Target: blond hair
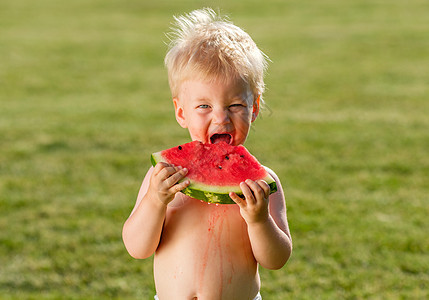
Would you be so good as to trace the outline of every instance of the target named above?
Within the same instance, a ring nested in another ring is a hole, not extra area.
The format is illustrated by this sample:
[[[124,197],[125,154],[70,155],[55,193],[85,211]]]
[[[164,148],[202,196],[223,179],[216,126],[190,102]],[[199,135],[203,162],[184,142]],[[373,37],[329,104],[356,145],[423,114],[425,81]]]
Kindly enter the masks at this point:
[[[167,35],[170,39],[169,50],[165,58],[165,64],[167,68],[170,87],[173,97],[177,96],[181,83],[194,76],[204,80],[224,80],[240,78],[249,85],[255,99],[259,96],[261,101],[265,86],[263,77],[267,67],[267,57],[256,45],[250,36],[240,28],[236,26],[226,18],[220,18],[211,8],[204,8],[179,17],[174,17],[175,23],[171,33]]]

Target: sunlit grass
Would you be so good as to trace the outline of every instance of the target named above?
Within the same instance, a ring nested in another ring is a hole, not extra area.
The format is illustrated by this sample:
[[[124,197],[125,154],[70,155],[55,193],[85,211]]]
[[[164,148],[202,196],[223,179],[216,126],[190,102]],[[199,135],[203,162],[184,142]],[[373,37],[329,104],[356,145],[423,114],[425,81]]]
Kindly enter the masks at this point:
[[[232,1],[215,3],[239,25],[245,28],[272,60],[267,76],[266,109],[254,124],[246,145],[262,162],[275,170],[285,186],[289,221],[294,242],[294,253],[286,267],[279,271],[261,270],[263,299],[423,299],[428,297],[429,275],[428,241],[429,148],[428,55],[429,36],[428,5],[425,1],[297,1]],[[151,259],[136,262],[127,254],[121,240],[122,225],[132,208],[142,179],[150,163],[150,153],[188,141],[188,134],[175,123],[163,62],[166,37],[173,16],[198,7],[191,1],[172,2],[162,1],[75,1],[71,2],[18,0],[0,3],[0,299],[152,299],[154,292]]]

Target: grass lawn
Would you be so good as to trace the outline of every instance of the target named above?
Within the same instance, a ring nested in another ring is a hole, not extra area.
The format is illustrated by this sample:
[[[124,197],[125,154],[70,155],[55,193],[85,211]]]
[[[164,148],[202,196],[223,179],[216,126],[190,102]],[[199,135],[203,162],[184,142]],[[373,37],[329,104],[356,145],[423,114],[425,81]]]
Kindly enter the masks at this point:
[[[173,16],[204,6],[218,7],[249,33],[272,61],[267,76],[266,109],[254,124],[246,145],[262,162],[276,171],[286,188],[288,216],[294,243],[294,253],[287,265],[280,271],[261,270],[263,298],[268,299],[423,299],[429,298],[429,83],[429,3],[423,0],[289,1],[197,1],[97,0],[91,1],[17,0],[0,2],[0,299],[152,299],[154,292],[151,259],[136,261],[128,255],[121,241],[122,225],[133,207],[141,181],[150,163],[150,153],[188,141],[188,135],[175,122],[163,61],[167,31]]]

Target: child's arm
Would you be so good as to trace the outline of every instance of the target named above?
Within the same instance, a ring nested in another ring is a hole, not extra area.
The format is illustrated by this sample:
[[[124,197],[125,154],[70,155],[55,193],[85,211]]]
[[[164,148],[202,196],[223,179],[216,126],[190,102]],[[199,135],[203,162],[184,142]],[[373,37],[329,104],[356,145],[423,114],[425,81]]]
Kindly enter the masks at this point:
[[[125,246],[130,255],[135,258],[146,258],[152,255],[155,251],[159,243],[168,203],[174,199],[175,194],[190,184],[188,180],[181,183],[176,183],[186,175],[187,170],[164,163],[158,163],[155,167],[150,169],[146,175],[139,192],[136,204],[131,214],[124,225],[122,235]]]
[[[248,180],[240,185],[243,193],[246,199],[244,200],[233,193],[230,194],[231,198],[239,205],[241,214],[248,226],[248,233],[252,248],[255,258],[262,267],[269,269],[279,269],[284,266],[291,254],[292,250],[292,242],[287,221],[285,200],[282,188],[278,178],[270,169],[270,172],[277,184],[278,191],[269,196],[270,188],[266,182],[261,180],[256,182]]]

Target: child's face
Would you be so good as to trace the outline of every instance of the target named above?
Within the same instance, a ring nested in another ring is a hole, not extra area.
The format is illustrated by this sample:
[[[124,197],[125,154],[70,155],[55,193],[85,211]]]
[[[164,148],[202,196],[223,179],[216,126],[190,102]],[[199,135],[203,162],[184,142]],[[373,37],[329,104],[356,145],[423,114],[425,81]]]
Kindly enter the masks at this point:
[[[251,123],[255,120],[259,109],[257,101],[254,101],[254,97],[249,88],[242,80],[230,80],[226,82],[217,81],[187,80],[181,84],[178,96],[173,99],[175,107],[176,119],[181,126],[189,130],[192,140],[197,140],[206,143],[215,143],[219,141],[224,141],[230,144],[235,145],[243,144],[248,134]]]

